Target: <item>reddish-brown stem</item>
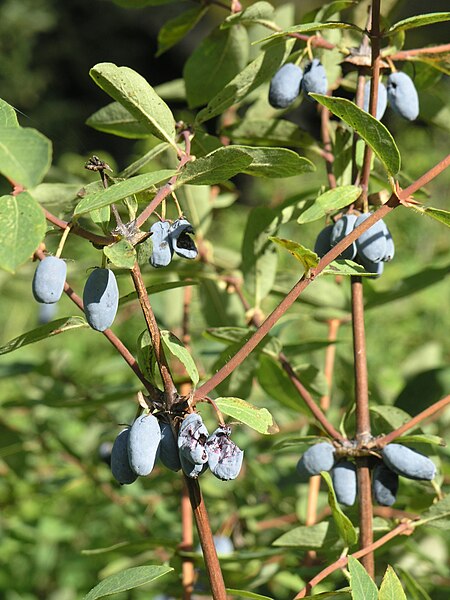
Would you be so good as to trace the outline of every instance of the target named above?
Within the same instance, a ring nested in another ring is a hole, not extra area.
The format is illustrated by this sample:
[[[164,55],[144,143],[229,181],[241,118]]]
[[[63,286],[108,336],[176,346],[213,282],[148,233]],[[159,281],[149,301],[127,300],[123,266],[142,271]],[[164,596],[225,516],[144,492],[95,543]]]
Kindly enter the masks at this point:
[[[372,19],[370,31],[371,47],[371,63],[372,77],[370,87],[369,108],[369,112],[372,116],[376,116],[377,108],[381,58],[380,53],[380,0],[373,0],[372,5]],[[362,171],[360,184],[362,188],[362,199],[365,204],[367,200],[372,157],[373,151],[367,143],[365,146]]]
[[[115,240],[115,238],[111,236],[109,237],[101,236],[84,229],[75,223],[69,223],[65,221],[60,219],[43,207],[41,207],[47,220],[62,230],[66,229],[70,224],[71,228],[71,232],[79,236],[97,244],[102,245],[107,245],[113,243]]]
[[[159,328],[156,321],[138,263],[136,262],[134,266],[131,270],[131,274],[151,339],[155,356],[164,386],[167,408],[170,408],[176,399],[178,394],[167,362],[162,344]]]
[[[336,347],[335,343],[341,322],[339,319],[331,319],[328,323],[328,340],[330,343],[326,349],[325,358],[324,373],[328,388],[328,393],[322,396],[320,402],[320,406],[323,411],[327,411],[329,409],[332,384],[336,351]]]
[[[444,54],[450,52],[450,44],[444,44],[430,47],[425,47],[417,49],[411,49],[407,50],[399,51],[393,54],[389,55],[389,58],[394,61],[401,61],[408,60],[416,56],[432,54]]]
[[[388,434],[377,440],[377,447],[382,448],[409,430],[412,429],[418,425],[423,421],[450,404],[450,395],[448,395],[443,398],[418,414],[403,425]]]
[[[155,400],[159,399],[160,395],[158,390],[147,381],[140,369],[135,358],[118,337],[113,333],[111,329],[106,329],[103,334],[122,356],[127,363],[137,376],[148,391],[151,398]],[[76,294],[68,282],[66,281],[64,285],[64,291],[68,297],[72,300],[81,311],[84,312],[83,300]],[[41,261],[46,257],[45,253],[41,250],[36,250],[35,254]]]
[[[391,531],[386,534],[370,545],[350,555],[356,559],[364,558],[368,553],[372,553],[377,549],[381,547],[394,538],[400,535],[410,535],[413,530],[413,523],[409,521],[401,523]],[[344,556],[339,559],[324,569],[312,579],[308,583],[294,598],[293,600],[298,600],[304,597],[311,592],[312,588],[325,579],[329,575],[335,571],[344,568],[348,563],[348,556]]]
[[[181,501],[182,540],[179,546],[180,550],[187,552],[193,552],[193,534],[192,509],[189,496],[189,492],[186,483],[183,486]],[[182,559],[182,574],[183,596],[183,600],[190,600],[194,588],[195,578],[194,563],[191,557],[183,556]]]
[[[210,526],[208,515],[197,479],[191,479],[185,476],[186,483],[189,493],[190,500],[199,535],[207,572],[211,587],[212,596],[214,600],[226,600],[227,596],[223,577],[214,543],[213,536]]]

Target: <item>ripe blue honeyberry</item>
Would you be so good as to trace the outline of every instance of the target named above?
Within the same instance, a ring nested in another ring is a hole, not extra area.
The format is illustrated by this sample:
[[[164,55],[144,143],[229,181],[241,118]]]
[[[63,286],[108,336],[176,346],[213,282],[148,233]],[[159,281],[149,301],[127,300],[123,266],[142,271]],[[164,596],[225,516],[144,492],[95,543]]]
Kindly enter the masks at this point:
[[[319,442],[308,449],[299,460],[297,464],[297,470],[300,476],[303,481],[307,480],[311,476],[320,474],[321,471],[329,471],[333,467],[335,448],[328,442]]]
[[[333,229],[333,225],[329,225],[320,231],[316,239],[314,248],[314,252],[321,258],[331,249],[331,234]]]
[[[57,303],[49,304],[44,304],[40,303],[39,305],[38,322],[40,325],[48,323],[54,319],[56,315],[57,311]]]
[[[387,90],[383,83],[379,82],[377,103],[376,114],[376,119],[380,120],[383,116],[385,112],[387,105]],[[371,80],[367,80],[364,87],[364,91],[363,110],[369,113],[370,88]]]
[[[194,240],[187,234],[193,234],[194,230],[190,222],[183,218],[181,218],[173,222],[169,230],[169,236],[171,244],[175,253],[184,258],[189,259],[195,259],[199,255]]]
[[[200,415],[196,413],[191,413],[185,417],[180,427],[178,438],[178,446],[180,455],[180,459],[185,459],[189,462],[195,465],[204,465],[208,460],[208,454],[206,448],[206,442],[209,436],[208,431]],[[184,471],[183,460],[181,462]]]
[[[32,286],[32,290],[35,300],[44,304],[53,304],[59,300],[63,291],[67,270],[67,266],[64,260],[53,256],[47,256],[38,264],[33,278]]]
[[[172,261],[173,251],[169,235],[170,223],[167,221],[158,221],[152,225],[149,231],[153,233],[152,238],[153,245],[152,254],[150,258],[150,265],[157,268],[166,266]]]
[[[398,489],[399,481],[398,475],[384,464],[382,461],[374,467],[372,474],[372,486],[374,498],[377,503],[383,506],[392,506],[395,502]]]
[[[128,442],[129,430],[128,428],[121,431],[116,438],[113,445],[111,453],[111,471],[115,479],[121,484],[131,484],[137,479],[137,475],[131,468],[128,458]]]
[[[367,272],[373,274],[369,278],[374,279],[380,277],[384,271],[384,262],[375,262],[367,260],[361,257],[358,257],[359,262],[364,268]]]
[[[211,471],[216,477],[224,481],[234,479],[238,476],[241,469],[244,454],[230,438],[231,431],[230,427],[222,426],[215,430],[207,440],[206,445],[208,456],[208,464]]]
[[[417,451],[403,445],[393,443],[385,446],[382,452],[382,457],[385,464],[393,471],[398,474],[410,479],[421,480],[432,480],[436,473],[436,468],[434,464],[428,457]]]
[[[341,460],[331,469],[331,475],[336,496],[338,502],[347,506],[351,506],[355,503],[357,492],[357,481],[355,464],[347,460]]]
[[[205,472],[208,468],[208,463],[200,464],[195,464],[186,458],[180,453],[180,458],[181,466],[183,471],[189,478],[196,479]]]
[[[394,111],[404,118],[411,121],[415,120],[419,114],[419,100],[416,88],[411,78],[405,72],[396,72],[389,75],[387,85],[387,95],[389,103]]]
[[[161,432],[160,457],[161,462],[168,468],[174,471],[178,471],[181,469],[181,465],[176,438],[169,423],[160,421],[159,424]]]
[[[383,260],[386,254],[386,247],[385,224],[380,220],[379,220],[356,240],[356,245],[359,257],[366,261],[377,263]],[[362,213],[356,220],[354,227],[356,228],[372,215],[369,213]]]
[[[395,254],[395,247],[393,239],[388,228],[384,222],[383,220],[384,232],[386,240],[386,248],[385,255],[383,259],[383,261],[388,262],[392,260]]]
[[[309,93],[326,94],[328,89],[328,83],[325,69],[319,59],[314,59],[307,64],[304,70],[303,77],[301,85],[306,97],[309,101],[316,101],[308,95]]]
[[[271,106],[275,108],[285,108],[291,104],[298,96],[300,92],[300,88],[302,80],[303,72],[299,66],[292,63],[286,63],[281,67],[273,77],[270,82],[269,95],[268,99]]]
[[[145,414],[138,417],[134,422],[130,429],[128,440],[128,454],[130,466],[137,475],[142,476],[146,476],[150,474],[153,469],[154,465],[159,454],[159,449],[161,438],[161,432],[158,420],[153,414]]]
[[[104,268],[96,268],[91,273],[84,287],[83,298],[84,308],[87,321],[92,328],[98,331],[104,331],[112,325],[117,311],[119,298],[119,293],[115,275],[111,270]]]
[[[357,219],[356,215],[346,214],[339,219],[333,226],[330,238],[331,247],[333,247],[353,230]],[[356,255],[356,245],[354,241],[353,243],[340,254],[338,258],[341,259],[348,259],[353,260]]]

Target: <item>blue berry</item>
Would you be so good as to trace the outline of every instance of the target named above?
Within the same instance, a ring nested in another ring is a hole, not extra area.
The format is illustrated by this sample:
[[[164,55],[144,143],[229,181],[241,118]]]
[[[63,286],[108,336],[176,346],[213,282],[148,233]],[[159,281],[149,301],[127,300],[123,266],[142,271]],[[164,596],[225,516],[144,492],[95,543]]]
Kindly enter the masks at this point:
[[[314,252],[321,258],[331,249],[331,233],[333,229],[333,225],[329,225],[320,231],[316,239],[314,248]]]
[[[385,225],[382,220],[380,220],[363,233],[360,236],[356,241],[356,245],[358,254],[361,259],[375,263],[377,263],[383,260],[386,254],[386,246]],[[354,227],[356,228],[371,216],[371,213],[362,213],[356,220]]]
[[[392,506],[395,502],[398,489],[399,481],[398,475],[382,462],[380,462],[374,467],[372,475],[372,486],[374,498],[377,503],[383,506]]]
[[[333,467],[335,448],[328,442],[319,442],[308,449],[297,463],[297,470],[302,480],[306,480],[311,476],[320,474],[321,471],[329,471]]]
[[[130,428],[128,440],[128,454],[130,466],[137,475],[142,476],[146,476],[150,474],[153,469],[154,465],[159,454],[159,449],[161,438],[161,432],[158,420],[153,414],[145,414],[138,417]]]
[[[341,460],[332,468],[331,473],[333,485],[338,502],[347,506],[351,506],[355,503],[357,492],[357,484],[356,467],[354,463],[346,460]]]
[[[177,441],[169,423],[160,421],[159,424],[161,432],[160,457],[161,462],[169,469],[175,471],[179,471],[181,468],[181,464],[178,449]]]
[[[330,241],[332,247],[333,247],[351,232],[354,228],[357,218],[355,215],[347,214],[339,219],[334,225],[331,232]],[[338,258],[341,259],[346,259],[353,260],[356,255],[356,245],[354,241],[353,243],[340,254]]]
[[[167,266],[171,262],[173,254],[173,249],[169,235],[170,223],[167,221],[158,221],[152,225],[149,231],[153,233],[152,238],[153,245],[152,254],[150,258],[150,264],[154,267],[158,268]]]
[[[411,78],[405,72],[396,72],[389,75],[387,85],[387,93],[388,101],[394,111],[407,120],[412,121],[418,117],[419,113],[419,100],[416,88]]]
[[[292,63],[285,63],[271,79],[269,91],[269,103],[275,108],[285,108],[291,104],[298,96],[300,92],[300,88],[302,80],[303,72],[299,66]]]
[[[113,445],[111,453],[111,471],[115,479],[121,484],[132,484],[137,478],[137,474],[132,469],[129,463],[128,456],[128,442],[129,430],[128,428],[121,431],[116,438]]]
[[[385,464],[393,471],[398,474],[410,479],[421,480],[432,480],[436,473],[436,468],[434,464],[428,457],[417,451],[403,445],[393,443],[386,445],[382,452],[382,457]]]
[[[196,259],[198,252],[194,240],[187,234],[193,234],[194,232],[193,228],[189,221],[183,218],[174,221],[169,230],[169,236],[172,247],[176,254],[187,259]]]
[[[53,256],[47,256],[38,264],[33,278],[32,287],[33,294],[36,301],[45,304],[52,304],[57,302],[60,298],[63,292],[67,269],[67,266],[64,260]]]
[[[177,441],[180,455],[180,459],[184,459],[195,465],[204,465],[208,460],[208,454],[206,448],[206,442],[209,436],[208,431],[200,415],[196,413],[191,413],[185,417],[180,427]],[[181,462],[184,471],[183,460]]]
[[[104,268],[96,268],[91,273],[84,287],[83,298],[84,308],[87,321],[92,328],[98,331],[104,331],[112,325],[118,308],[119,294],[118,288],[115,276],[111,270]]]
[[[383,116],[385,112],[387,105],[387,90],[383,83],[379,82],[376,115],[376,119],[380,120]],[[363,107],[364,111],[369,112],[370,88],[371,80],[367,80],[364,87],[364,94]]]
[[[314,102],[314,99],[307,94],[314,93],[326,95],[328,88],[328,83],[325,69],[319,59],[314,59],[305,67],[301,85],[307,99]]]
[[[217,428],[209,437],[206,444],[208,455],[208,464],[211,471],[216,477],[224,481],[234,479],[238,476],[241,469],[244,454],[230,438],[231,429],[227,426]]]

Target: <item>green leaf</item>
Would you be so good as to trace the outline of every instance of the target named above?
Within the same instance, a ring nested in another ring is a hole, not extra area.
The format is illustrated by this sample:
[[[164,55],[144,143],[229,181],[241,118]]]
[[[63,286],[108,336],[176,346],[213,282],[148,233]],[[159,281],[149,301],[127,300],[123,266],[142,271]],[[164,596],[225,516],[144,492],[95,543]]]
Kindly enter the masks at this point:
[[[89,194],[80,201],[75,208],[74,217],[76,217],[96,209],[102,208],[122,200],[128,196],[144,191],[153,186],[167,180],[176,173],[174,170],[161,170],[147,173],[146,173],[118,182],[106,189]]]
[[[182,343],[172,332],[165,330],[161,330],[161,340],[166,350],[175,357],[182,363],[195,387],[200,379],[196,365],[189,352]]]
[[[243,590],[234,589],[228,588],[226,588],[227,595],[228,594],[232,596],[236,596],[238,598],[249,598],[255,600],[273,600],[273,598],[263,595],[258,594],[256,593]]]
[[[340,22],[312,22],[310,23],[295,25],[284,30],[258,40],[253,43],[258,44],[264,42],[269,41],[287,36],[293,33],[298,33],[302,34],[325,30],[338,29],[352,29],[364,33],[362,29],[352,23]]]
[[[278,427],[269,411],[265,408],[258,408],[247,402],[239,398],[231,397],[219,397],[214,400],[220,411],[225,414],[243,423],[262,434],[273,434],[279,431]]]
[[[340,118],[357,132],[371,148],[385,167],[390,177],[392,177],[400,170],[401,160],[399,151],[391,134],[388,130],[382,123],[347,99],[330,97],[318,94],[311,94],[311,96],[321,104],[325,106],[334,114]]]
[[[118,102],[113,102],[100,109],[90,116],[86,121],[86,125],[103,132],[126,138],[133,139],[145,138],[152,135],[147,126],[143,123],[138,121],[123,105]]]
[[[330,18],[334,15],[348,8],[357,4],[359,0],[336,0],[329,3],[323,5],[318,11],[315,18],[319,21],[325,21]]]
[[[199,282],[188,280],[183,281],[165,282],[160,282],[146,287],[147,292],[149,295],[154,294],[168,290],[175,289],[182,287],[195,285]],[[120,298],[119,302],[119,306],[125,304],[138,298],[137,294],[138,293],[134,291]]]
[[[321,274],[336,275],[351,276],[355,275],[360,276],[366,276],[370,277],[371,273],[366,271],[364,267],[353,261],[347,259],[341,260],[332,261],[326,268],[324,268]]]
[[[429,509],[422,513],[420,520],[413,523],[414,527],[426,525],[438,528],[444,530],[450,530],[450,495],[446,495],[442,500],[432,505]]]
[[[440,446],[444,447],[447,445],[445,440],[437,435],[425,434],[412,434],[410,435],[405,435],[400,437],[395,441],[401,444],[408,445],[423,444],[427,444],[435,446]]]
[[[151,382],[154,386],[158,387],[159,382],[157,381],[158,367],[151,338],[147,329],[140,334],[137,343],[137,356],[138,364],[145,376],[147,380]]]
[[[7,128],[16,127],[20,127],[17,119],[17,115],[15,110],[12,106],[2,99],[0,97],[0,128],[6,127]]]
[[[312,268],[316,267],[319,262],[319,258],[316,253],[296,242],[287,239],[275,237],[270,237],[270,240],[284,248],[302,264],[306,274]]]
[[[260,176],[272,178],[279,178],[295,176],[303,173],[315,171],[315,167],[312,162],[292,151],[284,148],[256,148],[249,146],[233,146],[242,150],[249,154],[252,158],[252,163],[243,171],[247,174],[255,176]]]
[[[46,230],[46,220],[41,207],[28,192],[22,192],[16,196],[8,195],[0,197],[0,237],[2,241],[0,245],[0,267],[13,274],[18,267],[29,259],[44,238]]]
[[[333,522],[329,521],[324,521],[310,526],[301,526],[293,528],[283,534],[272,543],[273,546],[295,547],[305,549],[314,549],[318,550],[324,548],[328,551],[340,541],[340,536]]]
[[[245,28],[239,27],[233,27],[225,31],[215,30],[203,40],[186,61],[183,72],[186,88],[186,94],[189,107],[192,108],[205,105],[213,98],[222,91],[225,86],[239,73],[245,68],[248,58],[248,37]]]
[[[352,597],[352,600],[377,600],[378,596],[378,590],[373,580],[358,560],[351,556],[348,556],[348,566],[350,574],[350,581]]]
[[[222,113],[228,108],[234,104],[239,102],[268,79],[281,65],[284,61],[292,46],[293,40],[286,41],[282,40],[270,45],[263,51],[259,54],[257,58],[248,65],[229,82],[215,97],[211,99],[207,106],[199,112],[196,118],[196,124],[202,123]]]
[[[159,31],[158,36],[158,49],[156,55],[158,57],[183,39],[187,34],[200,20],[208,10],[208,6],[198,6],[187,10],[166,22]]]
[[[72,317],[67,317],[55,320],[23,334],[15,338],[0,348],[0,355],[6,354],[14,351],[22,347],[54,336],[64,332],[76,329],[89,327],[84,318],[80,316],[76,316]]]
[[[176,188],[187,183],[198,185],[207,185],[219,183],[227,180],[243,170],[252,162],[252,158],[249,154],[231,146],[225,146],[217,149],[206,156],[187,163],[182,169],[175,185]]]
[[[127,67],[119,67],[112,63],[99,63],[90,70],[90,75],[97,85],[114,99],[125,107],[136,119],[140,123],[144,124],[153,135],[167,142],[177,150],[175,142],[175,121],[171,111],[164,101],[159,97],[147,81],[138,73]]]
[[[302,224],[318,220],[326,216],[329,212],[333,212],[345,207],[354,202],[358,199],[361,193],[361,188],[357,186],[348,185],[331,189],[317,197],[312,205],[303,210],[297,220],[298,224]]]
[[[352,600],[351,595],[349,592],[350,588],[345,588],[332,592],[323,592],[309,596],[305,596],[303,600]]]
[[[312,145],[314,142],[313,138],[307,133],[299,128],[297,124],[291,122],[283,119],[245,119],[240,122],[227,127],[222,128],[221,134],[227,136],[236,144],[247,144],[263,146],[278,145],[292,147],[304,147]]]
[[[161,143],[151,149],[143,155],[139,157],[132,163],[125,168],[120,172],[119,177],[128,178],[135,175],[140,170],[158,156],[171,147],[166,142],[161,142]]]
[[[401,584],[393,568],[389,564],[388,566],[382,580],[378,596],[378,600],[407,600],[405,593]]]
[[[27,188],[31,188],[37,186],[41,182],[51,165],[52,151],[51,143],[45,136],[35,129],[12,126],[0,128],[0,173],[14,182]]]
[[[127,269],[132,269],[136,261],[136,251],[127,239],[123,239],[119,241],[103,248],[104,255],[117,267]]]
[[[435,13],[431,13],[413,16],[400,21],[391,26],[384,34],[384,36],[390,36],[396,33],[410,29],[450,20],[450,12],[439,12]]]
[[[88,593],[83,600],[94,600],[138,587],[151,582],[168,573],[174,570],[173,568],[164,566],[153,565],[143,566],[130,568],[110,576],[103,580]]]
[[[442,223],[448,227],[450,227],[450,212],[442,209],[438,209],[430,207],[423,207],[415,206],[412,207],[415,211],[428,216]]]
[[[278,259],[276,249],[270,242],[270,236],[277,232],[282,220],[272,209],[261,206],[252,210],[248,217],[242,245],[242,261],[241,268],[244,278],[244,289],[251,297],[252,306],[258,307],[271,290],[275,281]]]
[[[256,22],[260,24],[261,20],[265,21],[273,18],[275,9],[269,2],[263,1],[258,1],[241,11],[228,16],[225,20],[223,26],[229,26],[236,23],[245,24],[250,24]]]
[[[349,547],[355,545],[358,538],[357,533],[349,518],[344,514],[339,505],[336,498],[331,478],[328,472],[322,471],[321,474],[329,489],[328,496],[328,501],[334,521],[342,539],[343,539],[345,546]]]
[[[396,429],[400,427],[406,423],[411,419],[410,415],[404,411],[394,406],[386,405],[370,405],[370,412],[378,417],[382,422],[381,429],[388,427],[392,430]]]

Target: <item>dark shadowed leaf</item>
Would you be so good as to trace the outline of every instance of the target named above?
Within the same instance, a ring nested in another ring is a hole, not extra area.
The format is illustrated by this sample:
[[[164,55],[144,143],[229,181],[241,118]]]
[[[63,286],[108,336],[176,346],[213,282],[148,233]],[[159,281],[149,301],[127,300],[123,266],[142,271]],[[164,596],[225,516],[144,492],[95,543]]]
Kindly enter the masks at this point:
[[[198,6],[187,10],[166,22],[159,31],[158,36],[158,50],[155,56],[159,56],[183,39],[191,29],[195,26],[208,10],[207,6]]]

